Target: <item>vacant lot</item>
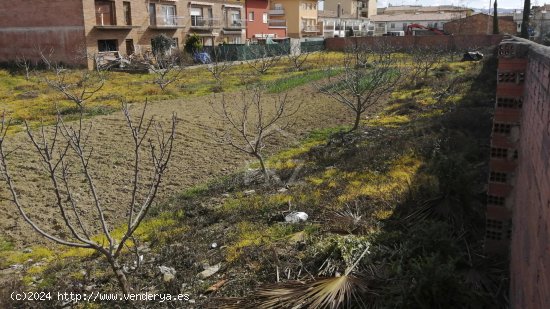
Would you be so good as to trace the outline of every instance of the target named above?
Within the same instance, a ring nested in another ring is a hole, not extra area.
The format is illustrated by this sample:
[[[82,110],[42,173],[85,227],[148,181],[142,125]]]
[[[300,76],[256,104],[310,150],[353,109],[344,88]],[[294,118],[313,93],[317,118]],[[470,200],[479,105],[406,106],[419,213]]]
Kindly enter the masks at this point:
[[[179,121],[173,158],[161,192],[161,198],[221,175],[230,173],[234,169],[243,167],[249,158],[229,148],[215,143],[213,139],[213,132],[221,128],[221,123],[210,107],[210,101],[219,99],[222,95],[218,95],[154,102],[149,105],[148,114],[167,124],[173,112],[177,113]],[[89,119],[93,126],[90,140],[94,150],[92,167],[109,221],[118,224],[124,216],[127,203],[126,196],[131,184],[129,176],[132,159],[130,144],[130,131],[126,126],[121,112],[116,112],[110,115],[100,116]],[[23,131],[8,137],[7,143],[10,149],[18,148],[9,161],[20,194],[32,218],[36,219],[47,230],[62,234],[61,221],[58,215],[58,210],[53,205],[54,197],[47,178],[43,174],[38,156],[32,150],[28,138]],[[333,103],[315,92],[309,85],[290,91],[288,100],[302,104],[296,125],[283,137],[276,138],[271,141],[274,151],[283,147],[291,146],[298,137],[316,128],[342,124],[349,116],[341,105]],[[19,247],[46,241],[37,236],[20,217],[14,206],[4,199],[0,203],[0,223],[1,237],[14,242]],[[143,105],[136,102],[131,109],[135,115]],[[8,193],[5,186],[0,186],[0,196],[4,198]],[[85,200],[86,191],[82,186],[82,199]],[[234,97],[239,93],[227,94],[227,96]],[[86,215],[93,216],[94,212],[90,210]]]

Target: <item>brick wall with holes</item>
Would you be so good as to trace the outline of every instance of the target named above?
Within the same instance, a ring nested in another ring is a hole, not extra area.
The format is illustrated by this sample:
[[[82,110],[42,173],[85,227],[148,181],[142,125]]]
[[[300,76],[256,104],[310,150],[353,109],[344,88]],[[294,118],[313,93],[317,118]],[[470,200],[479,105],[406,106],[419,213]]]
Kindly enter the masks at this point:
[[[550,63],[550,48],[535,44],[525,40],[515,38],[501,42],[499,49],[499,57],[497,95],[491,143],[491,158],[487,201],[486,248],[487,252],[509,254],[511,275],[510,296],[512,308],[550,308]]]
[[[411,36],[397,37],[393,36],[383,37],[378,36],[372,37],[335,38],[326,38],[325,43],[326,49],[332,51],[343,51],[355,44],[377,47],[378,46],[391,46],[392,48],[405,49],[417,47],[428,48],[464,51],[473,50],[485,47],[494,46],[498,45],[502,39],[504,35],[483,35],[443,35],[421,36]]]

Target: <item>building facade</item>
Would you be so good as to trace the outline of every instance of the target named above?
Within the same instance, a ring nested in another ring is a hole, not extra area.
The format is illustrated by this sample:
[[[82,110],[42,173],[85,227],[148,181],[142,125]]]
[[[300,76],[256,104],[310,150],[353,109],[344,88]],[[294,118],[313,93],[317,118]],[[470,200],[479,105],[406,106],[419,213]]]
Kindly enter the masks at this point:
[[[86,61],[82,59],[74,60],[75,56],[84,50],[88,54],[95,54],[99,52],[116,51],[123,55],[130,55],[134,53],[143,53],[151,50],[151,39],[157,35],[164,34],[174,39],[174,46],[182,46],[189,35],[196,34],[202,38],[204,45],[209,46],[221,43],[244,43],[246,23],[243,21],[244,5],[240,0],[230,1],[148,0],[144,1],[102,0],[30,0],[25,2],[1,3],[0,9],[0,61],[12,61],[19,55],[24,55],[29,58],[38,57],[38,50],[53,50],[54,59],[64,62],[85,65]],[[93,66],[93,61],[87,60],[87,67]]]
[[[321,25],[323,33],[323,37],[327,38],[334,37],[359,36],[374,35],[374,26],[366,16],[370,14],[371,17],[376,15],[376,8],[368,10],[369,5],[376,5],[376,1],[350,0],[339,1],[331,0],[325,0],[322,10],[319,10],[318,15],[319,22]]]
[[[444,24],[452,20],[456,19],[456,15],[453,13],[421,13],[417,14],[378,15],[376,15],[369,19],[375,24],[374,35],[383,35],[392,31],[406,31],[408,25],[415,24],[421,25],[425,27],[437,29],[443,31]],[[424,34],[433,34],[433,32],[426,30],[415,30],[415,35]]]
[[[287,35],[287,21],[285,15],[285,8],[282,3],[265,0],[246,0],[246,39],[253,41],[260,39],[271,38],[285,38]]]
[[[318,4],[317,0],[304,0],[300,1],[294,0],[279,0],[272,2],[275,4],[279,4],[284,10],[284,15],[279,18],[286,20],[287,30],[287,36],[293,38],[298,38],[317,37],[321,36],[322,30],[318,22]]]

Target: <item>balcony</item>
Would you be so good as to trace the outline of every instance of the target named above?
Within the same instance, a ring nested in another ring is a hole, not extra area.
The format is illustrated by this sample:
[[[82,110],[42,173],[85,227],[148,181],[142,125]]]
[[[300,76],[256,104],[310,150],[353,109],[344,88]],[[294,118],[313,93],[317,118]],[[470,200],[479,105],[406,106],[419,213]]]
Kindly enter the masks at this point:
[[[268,27],[271,28],[285,28],[287,27],[286,22],[286,20],[282,19],[270,19],[268,22]]]
[[[269,15],[284,15],[285,13],[284,9],[281,7],[278,7],[271,9],[268,11]]]
[[[317,33],[322,32],[320,28],[321,27],[319,27],[315,25],[303,25],[302,32],[307,33]]]
[[[210,18],[205,18],[198,16],[191,16],[191,27],[192,29],[203,30],[210,30],[218,26],[219,25],[219,21],[218,19]]]
[[[181,16],[160,16],[158,14],[154,20],[156,22],[148,27],[151,29],[158,30],[172,30],[180,28],[185,28],[185,24],[184,23],[185,17]]]
[[[227,20],[224,26],[224,28],[229,29],[233,29],[237,30],[244,29],[245,27],[245,20],[239,19],[232,19],[228,20]]]

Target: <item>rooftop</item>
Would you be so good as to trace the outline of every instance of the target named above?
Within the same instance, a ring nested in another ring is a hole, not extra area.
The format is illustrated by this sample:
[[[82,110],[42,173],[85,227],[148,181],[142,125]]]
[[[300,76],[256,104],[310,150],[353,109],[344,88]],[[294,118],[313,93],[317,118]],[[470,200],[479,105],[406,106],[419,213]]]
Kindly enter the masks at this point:
[[[431,13],[401,14],[389,15],[387,14],[371,16],[370,20],[374,22],[380,22],[403,21],[440,21],[451,20],[460,18],[460,16],[457,16],[457,13],[445,13],[442,12],[438,13]]]

